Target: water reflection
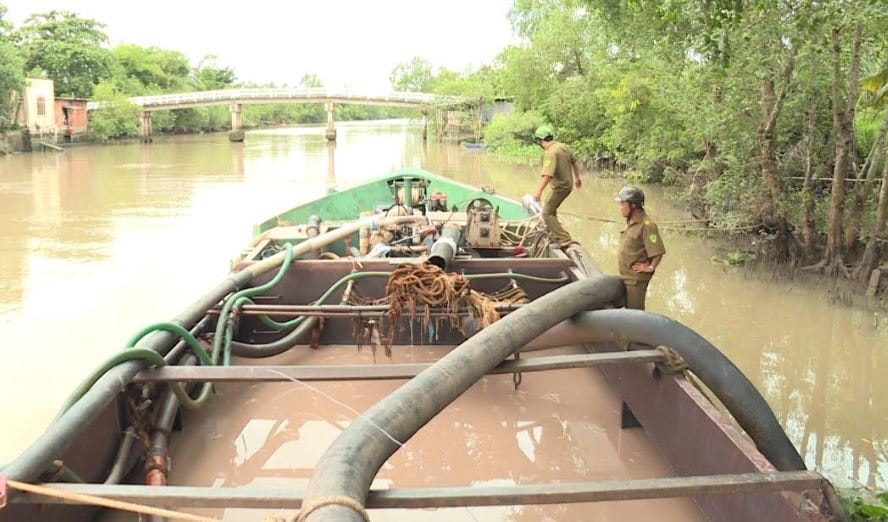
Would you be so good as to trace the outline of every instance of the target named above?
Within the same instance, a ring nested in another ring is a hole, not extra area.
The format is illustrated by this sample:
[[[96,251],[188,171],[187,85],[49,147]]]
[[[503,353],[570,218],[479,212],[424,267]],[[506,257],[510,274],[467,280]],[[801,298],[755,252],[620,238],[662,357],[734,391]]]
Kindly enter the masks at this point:
[[[402,166],[424,167],[475,185],[486,184],[513,198],[535,190],[539,169],[497,161],[490,156],[421,140],[421,129],[397,121],[341,125],[336,146],[326,143],[322,126],[249,132],[245,143],[231,144],[224,134],[160,138],[153,143],[77,147],[60,154],[27,154],[0,158],[0,330],[4,360],[0,374],[0,396],[27,395],[30,401],[10,401],[0,412],[0,425],[18,427],[0,434],[0,461],[8,460],[40,433],[66,395],[96,364],[147,323],[169,319],[220,279],[234,254],[249,240],[251,225],[294,205]],[[666,256],[648,293],[649,308],[688,324],[726,352],[762,391],[808,462],[832,477],[888,488],[888,408],[877,387],[888,357],[888,322],[884,314],[829,303],[826,289],[798,280],[784,280],[711,262],[717,247],[712,243],[665,229]],[[612,197],[624,180],[587,175],[584,188],[567,199],[563,211],[611,219],[619,217]],[[619,223],[606,223],[565,215],[562,220],[591,251],[604,271],[614,272]],[[687,218],[659,187],[647,187],[651,216],[660,221]],[[504,435],[512,444],[515,458],[532,465],[527,444],[537,440],[532,429],[525,436],[514,430]]]

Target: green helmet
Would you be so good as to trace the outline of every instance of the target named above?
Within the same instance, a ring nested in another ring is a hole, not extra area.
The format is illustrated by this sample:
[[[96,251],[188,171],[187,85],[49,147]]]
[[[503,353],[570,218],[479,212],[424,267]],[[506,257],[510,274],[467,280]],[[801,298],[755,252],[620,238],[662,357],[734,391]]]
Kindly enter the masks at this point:
[[[643,207],[645,197],[643,192],[641,189],[634,186],[627,185],[621,188],[615,200],[617,202],[627,202],[635,204],[640,207]]]
[[[540,126],[535,130],[534,134],[534,138],[538,140],[550,138],[554,137],[554,132],[551,126],[545,124]]]

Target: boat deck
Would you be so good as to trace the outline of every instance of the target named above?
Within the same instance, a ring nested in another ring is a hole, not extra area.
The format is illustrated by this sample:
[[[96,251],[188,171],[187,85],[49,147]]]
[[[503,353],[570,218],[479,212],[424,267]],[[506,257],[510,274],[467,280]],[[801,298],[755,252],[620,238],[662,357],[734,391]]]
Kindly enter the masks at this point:
[[[673,472],[640,429],[620,430],[621,401],[596,369],[580,368],[524,374],[516,391],[511,374],[486,376],[424,427],[389,460],[377,476],[372,489],[529,484],[674,476]],[[227,383],[218,385],[216,399],[201,411],[184,415],[185,431],[173,438],[169,485],[229,487],[249,485],[303,490],[319,457],[340,432],[358,417],[352,410],[363,411],[401,385],[402,380],[295,383]],[[705,520],[690,498],[641,501],[495,507],[448,508],[422,511],[423,520],[639,520],[654,516],[665,522]],[[311,351],[308,347],[259,361],[263,365],[320,365],[373,364],[374,356],[368,347],[359,352],[354,345],[334,345]],[[377,352],[377,364],[430,362],[437,359],[449,346],[394,346],[391,359]],[[228,521],[255,520],[270,514],[296,513],[231,508],[192,511]],[[404,520],[416,517],[416,512],[401,510],[372,510],[373,520]],[[583,349],[577,346],[522,356],[584,353]]]

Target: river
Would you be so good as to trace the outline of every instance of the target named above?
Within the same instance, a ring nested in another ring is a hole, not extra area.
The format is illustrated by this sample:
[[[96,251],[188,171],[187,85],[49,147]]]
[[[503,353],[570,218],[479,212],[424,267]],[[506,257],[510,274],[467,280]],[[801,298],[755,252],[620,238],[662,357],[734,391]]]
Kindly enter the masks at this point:
[[[519,198],[537,185],[537,169],[500,161],[484,153],[421,140],[420,129],[403,121],[338,123],[338,143],[328,146],[320,126],[248,131],[245,143],[229,143],[225,135],[159,137],[149,146],[136,143],[74,147],[62,153],[37,153],[0,157],[0,463],[12,459],[44,430],[69,392],[101,360],[121,348],[131,335],[150,323],[169,319],[226,275],[230,259],[249,241],[252,223],[328,192],[404,166],[422,167],[476,185],[491,185],[500,193]],[[832,302],[825,288],[713,262],[718,247],[708,240],[672,230],[662,230],[667,252],[648,293],[648,309],[682,321],[721,348],[761,390],[808,464],[844,486],[854,482],[881,489],[888,487],[888,406],[880,390],[888,369],[888,319],[885,314]],[[567,199],[562,211],[602,218],[620,218],[613,197],[623,181],[586,172],[584,188]],[[567,228],[588,247],[604,270],[613,273],[620,224],[562,216]],[[661,222],[689,217],[656,186],[648,191],[648,213]]]

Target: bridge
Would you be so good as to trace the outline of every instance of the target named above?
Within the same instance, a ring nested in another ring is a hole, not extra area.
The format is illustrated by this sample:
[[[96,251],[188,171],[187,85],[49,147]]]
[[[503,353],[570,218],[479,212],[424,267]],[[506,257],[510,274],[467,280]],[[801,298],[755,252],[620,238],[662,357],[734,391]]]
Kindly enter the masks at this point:
[[[342,103],[368,105],[379,105],[420,108],[423,115],[423,139],[427,139],[428,114],[430,109],[441,110],[458,106],[477,105],[479,101],[457,96],[443,96],[426,93],[408,92],[390,92],[368,93],[346,89],[311,88],[255,88],[251,89],[232,89],[133,97],[127,100],[140,108],[140,133],[143,141],[152,141],[151,111],[224,105],[228,105],[231,116],[231,139],[242,139],[242,107],[246,104],[291,103],[324,103],[327,114],[326,138],[332,142],[337,138],[334,122],[335,104]],[[99,110],[107,106],[109,102],[90,101],[87,105],[87,110]]]

